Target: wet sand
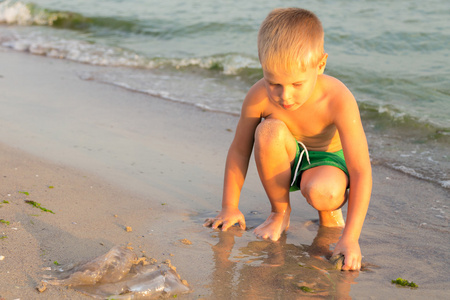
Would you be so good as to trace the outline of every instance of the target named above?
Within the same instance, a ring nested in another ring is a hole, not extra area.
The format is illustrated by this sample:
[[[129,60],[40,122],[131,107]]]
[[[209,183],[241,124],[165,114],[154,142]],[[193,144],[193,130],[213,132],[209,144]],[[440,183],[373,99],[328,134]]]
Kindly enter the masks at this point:
[[[293,208],[290,230],[278,243],[257,240],[250,230],[263,222],[269,213],[269,206],[252,161],[243,192],[240,207],[245,216],[249,230],[243,232],[235,229],[224,233],[201,227],[205,218],[213,216],[220,208],[222,181],[226,154],[238,117],[220,113],[208,112],[192,106],[167,101],[89,80],[89,72],[108,72],[108,68],[100,68],[59,60],[0,50],[0,155],[2,183],[0,189],[0,233],[0,299],[90,299],[69,288],[49,286],[41,295],[35,288],[45,273],[42,269],[53,266],[55,261],[62,264],[82,261],[106,253],[113,245],[130,244],[137,254],[144,254],[160,261],[170,259],[183,279],[187,280],[194,292],[179,297],[183,299],[255,299],[289,299],[315,296],[360,299],[432,299],[444,298],[450,294],[450,251],[448,217],[450,202],[447,191],[433,184],[413,178],[373,163],[374,185],[371,204],[360,242],[367,270],[360,272],[341,272],[329,270],[329,265],[324,259],[339,236],[339,231],[319,227],[316,223],[317,215],[298,192],[291,194]],[[419,289],[400,288],[390,284],[397,276],[419,284]],[[55,213],[46,212],[27,204],[24,200],[33,200]],[[189,240],[193,244],[183,243],[183,239]]]

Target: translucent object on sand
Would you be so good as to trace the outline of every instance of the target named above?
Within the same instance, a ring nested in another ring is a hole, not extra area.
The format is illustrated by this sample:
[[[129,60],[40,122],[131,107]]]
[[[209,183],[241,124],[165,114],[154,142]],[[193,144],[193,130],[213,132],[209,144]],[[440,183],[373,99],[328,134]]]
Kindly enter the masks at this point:
[[[44,280],[52,285],[61,285],[70,286],[75,289],[94,297],[100,298],[129,299],[152,299],[161,296],[170,296],[185,293],[191,291],[185,282],[181,281],[180,277],[170,263],[158,265],[149,264],[144,260],[138,260],[134,252],[124,247],[117,246],[112,248],[109,252],[86,263],[75,266],[71,265],[66,267],[59,268],[57,278],[52,280]]]

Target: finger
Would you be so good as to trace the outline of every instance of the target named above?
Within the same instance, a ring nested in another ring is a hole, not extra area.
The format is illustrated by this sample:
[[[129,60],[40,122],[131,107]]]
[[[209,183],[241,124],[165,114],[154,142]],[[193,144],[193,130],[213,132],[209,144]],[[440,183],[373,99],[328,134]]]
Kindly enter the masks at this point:
[[[350,260],[347,262],[345,262],[345,264],[342,269],[343,270],[347,270],[356,271],[360,269],[360,267],[358,267],[358,263],[357,260],[353,259],[354,260]]]
[[[344,271],[350,271],[351,269],[348,265],[344,265],[341,270]]]
[[[224,220],[215,220],[212,225],[211,227],[214,229],[217,229],[221,224],[222,226],[223,221]]]
[[[352,266],[350,257],[346,258],[348,257],[345,257],[344,262],[344,264],[342,268],[343,271],[347,271],[352,269]]]
[[[245,220],[241,219],[243,220],[239,220],[239,225],[242,230],[245,230],[246,229],[246,225]]]
[[[210,218],[206,219],[203,225],[204,227],[208,227],[211,226],[214,221],[214,219],[213,219]]]
[[[354,268],[351,270],[354,270],[359,271],[361,268],[361,258],[355,258],[354,264]]]
[[[233,225],[235,224],[233,222],[225,221],[224,223],[223,221],[222,227],[222,231],[226,231]]]

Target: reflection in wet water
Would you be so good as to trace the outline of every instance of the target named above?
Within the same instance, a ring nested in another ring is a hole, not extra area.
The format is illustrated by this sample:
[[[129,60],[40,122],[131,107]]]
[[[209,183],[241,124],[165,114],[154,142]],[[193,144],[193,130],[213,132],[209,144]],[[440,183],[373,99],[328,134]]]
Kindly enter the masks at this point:
[[[217,298],[262,299],[284,299],[300,297],[328,297],[342,299],[350,299],[349,293],[351,286],[360,272],[346,272],[338,271],[328,260],[332,253],[330,245],[338,242],[342,229],[334,228],[320,227],[316,237],[311,245],[295,245],[286,243],[286,234],[283,234],[278,242],[262,240],[249,242],[245,247],[234,249],[236,237],[241,237],[243,232],[235,228],[225,232],[220,231],[214,232],[212,236],[219,239],[218,243],[212,246],[214,257],[215,267],[212,280],[212,294]]]
[[[65,266],[58,268],[56,278],[43,281],[53,285],[59,285],[70,286],[77,290],[94,297],[102,298],[127,299],[153,299],[162,296],[173,296],[191,291],[186,282],[182,281],[169,261],[160,265],[151,264],[144,258],[138,259],[134,252],[125,247],[115,246],[107,253],[83,264]]]

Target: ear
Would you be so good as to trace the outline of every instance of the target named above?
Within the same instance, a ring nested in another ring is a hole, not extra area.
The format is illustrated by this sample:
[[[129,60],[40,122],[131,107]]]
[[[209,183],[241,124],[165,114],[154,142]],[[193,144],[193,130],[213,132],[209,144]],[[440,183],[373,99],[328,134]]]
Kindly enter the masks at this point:
[[[318,75],[320,75],[324,73],[325,68],[328,56],[327,52],[326,54],[325,52],[317,67],[318,69]]]

